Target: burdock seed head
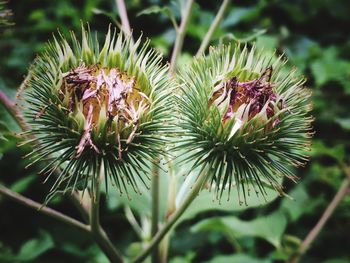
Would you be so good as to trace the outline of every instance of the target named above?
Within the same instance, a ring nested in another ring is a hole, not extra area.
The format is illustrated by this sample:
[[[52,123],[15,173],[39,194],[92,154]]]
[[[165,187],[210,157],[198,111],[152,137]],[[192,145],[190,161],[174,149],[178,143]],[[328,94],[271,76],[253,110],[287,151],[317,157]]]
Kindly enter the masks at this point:
[[[146,178],[150,163],[162,150],[164,143],[164,133],[167,129],[169,82],[167,75],[168,67],[162,65],[162,56],[148,47],[149,42],[142,44],[139,38],[134,45],[130,36],[108,32],[101,50],[96,39],[83,28],[81,44],[72,33],[71,44],[63,37],[48,44],[46,51],[35,60],[27,88],[24,94],[25,115],[31,126],[29,134],[38,145],[30,156],[33,162],[45,160],[47,164],[43,170],[53,180],[52,193],[89,187],[98,174],[102,164],[105,170],[105,180],[111,180],[120,191],[127,190],[128,183],[137,191],[137,182]],[[50,176],[55,172],[56,176]]]
[[[249,51],[247,47],[234,46],[223,46],[216,48],[212,48],[208,56],[198,58],[187,68],[182,71],[179,78],[182,90],[178,97],[179,109],[181,116],[179,125],[182,129],[183,135],[177,148],[188,152],[185,156],[186,160],[194,162],[192,169],[205,166],[209,168],[209,184],[216,189],[216,195],[219,200],[226,188],[230,192],[231,187],[237,187],[238,196],[240,203],[242,194],[245,202],[251,188],[257,193],[265,194],[264,186],[269,185],[281,193],[282,189],[280,177],[285,177],[295,180],[291,167],[303,166],[308,159],[306,155],[310,145],[310,138],[312,134],[310,125],[312,118],[309,114],[311,107],[309,103],[310,92],[303,87],[304,79],[296,75],[295,70],[290,71],[286,70],[286,61],[283,56],[267,55],[262,51],[258,52],[254,46]]]

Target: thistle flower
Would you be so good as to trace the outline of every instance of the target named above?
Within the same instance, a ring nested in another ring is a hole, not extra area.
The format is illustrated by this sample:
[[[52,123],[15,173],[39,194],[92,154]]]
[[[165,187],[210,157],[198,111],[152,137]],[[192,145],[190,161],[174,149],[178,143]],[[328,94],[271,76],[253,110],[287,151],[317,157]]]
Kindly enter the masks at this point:
[[[259,51],[253,46],[250,51],[246,46],[242,49],[238,46],[223,46],[216,48],[212,48],[208,56],[195,59],[189,68],[182,71],[179,78],[182,89],[181,93],[178,97],[179,109],[181,116],[180,126],[183,134],[183,138],[177,148],[187,151],[186,160],[194,163],[192,169],[205,166],[210,168],[209,182],[210,188],[214,188],[216,192],[216,198],[221,199],[224,189],[228,190],[229,197],[231,187],[237,187],[239,203],[242,203],[242,193],[244,202],[252,187],[256,193],[266,194],[264,187],[269,186],[281,192],[282,188],[280,177],[285,177],[295,180],[292,170],[293,166],[303,166],[308,159],[306,155],[310,145],[310,138],[312,134],[310,124],[313,118],[307,114],[311,108],[308,101],[310,93],[303,85],[305,80],[297,76],[295,69],[289,72],[285,70],[286,61],[283,56],[267,55]]]
[[[39,146],[29,156],[33,162],[45,160],[47,166],[41,171],[48,174],[48,180],[54,171],[61,170],[55,179],[50,193],[77,189],[95,188],[94,181],[98,176],[100,166],[104,165],[106,186],[109,178],[121,192],[127,189],[129,184],[137,191],[137,181],[145,182],[150,163],[162,150],[164,143],[164,133],[168,127],[164,125],[168,116],[167,96],[169,91],[167,73],[168,67],[161,65],[162,57],[149,47],[149,40],[142,45],[139,38],[134,45],[130,36],[108,32],[103,47],[99,49],[97,38],[93,38],[90,32],[82,28],[82,42],[78,42],[74,34],[71,35],[71,46],[63,36],[48,44],[46,52],[35,60],[24,98],[25,114],[32,128],[28,133]]]

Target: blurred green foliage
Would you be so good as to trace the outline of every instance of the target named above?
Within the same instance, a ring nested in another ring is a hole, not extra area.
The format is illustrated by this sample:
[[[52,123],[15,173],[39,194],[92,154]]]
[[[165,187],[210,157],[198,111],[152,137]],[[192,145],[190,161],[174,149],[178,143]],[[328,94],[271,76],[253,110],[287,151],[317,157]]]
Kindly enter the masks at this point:
[[[310,153],[311,161],[305,169],[298,170],[299,181],[297,185],[287,181],[285,190],[292,198],[279,198],[266,206],[243,210],[237,209],[216,211],[194,212],[184,220],[174,234],[170,248],[170,263],[191,262],[250,262],[254,263],[283,262],[294,252],[302,240],[314,225],[336,192],[344,177],[340,164],[349,161],[350,139],[350,37],[349,33],[350,15],[350,1],[339,0],[249,1],[233,1],[213,39],[213,44],[235,41],[255,43],[259,47],[285,53],[291,65],[295,65],[307,78],[307,84],[313,91],[315,140]],[[46,42],[58,29],[61,34],[68,35],[70,30],[80,32],[81,21],[88,22],[91,28],[105,34],[110,23],[116,23],[119,19],[114,1],[89,0],[69,1],[31,0],[13,1],[7,4],[14,14],[11,19],[16,25],[0,28],[0,88],[13,98],[15,92],[35,56],[43,50]],[[107,262],[106,258],[88,236],[31,210],[4,199],[0,195],[0,262]],[[0,182],[38,201],[43,201],[48,189],[43,183],[43,177],[37,175],[39,167],[24,168],[27,164],[23,157],[30,147],[15,147],[21,138],[13,132],[19,132],[19,128],[4,108],[0,105]],[[150,38],[154,47],[161,51],[169,59],[175,36],[172,20],[179,20],[179,10],[184,1],[132,0],[127,2],[128,13],[134,34]],[[307,254],[302,258],[302,262],[350,263],[349,249],[350,245],[350,199],[348,195],[340,205]],[[102,208],[102,222],[116,244],[128,255],[135,255],[141,248],[123,210],[120,196],[110,195]],[[195,54],[219,7],[219,1],[201,1],[195,2],[184,46],[184,52],[179,61],[181,66]],[[78,214],[65,197],[59,197],[51,203],[54,208],[65,211],[74,217],[79,218]],[[135,200],[133,210],[136,217],[150,211],[144,211],[146,205]]]

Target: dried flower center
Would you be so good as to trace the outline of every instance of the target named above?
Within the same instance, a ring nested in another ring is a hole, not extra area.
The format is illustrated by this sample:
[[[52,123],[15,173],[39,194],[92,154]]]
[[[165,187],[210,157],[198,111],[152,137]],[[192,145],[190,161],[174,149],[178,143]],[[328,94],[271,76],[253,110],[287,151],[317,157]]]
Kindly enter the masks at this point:
[[[224,123],[234,117],[237,117],[242,120],[244,115],[248,117],[246,121],[251,119],[259,113],[265,110],[267,118],[273,117],[275,113],[274,105],[276,104],[277,94],[272,91],[273,84],[270,82],[272,70],[271,66],[263,72],[259,78],[242,82],[238,81],[237,77],[233,77],[227,81],[222,82],[214,87],[214,91],[213,95],[209,101],[209,105],[210,107],[213,103],[219,106],[228,100],[228,107],[223,116],[223,121]],[[235,116],[238,111],[240,116]],[[239,109],[243,109],[240,112]]]
[[[101,68],[97,65],[88,66],[82,65],[63,74],[63,83],[61,87],[59,97],[70,112],[82,112],[85,119],[84,132],[77,147],[77,156],[81,155],[84,149],[89,146],[97,152],[99,152],[99,150],[92,141],[91,134],[101,119],[105,120],[103,124],[108,125],[108,130],[115,132],[119,146],[119,156],[121,159],[121,145],[120,140],[122,128],[131,127],[131,131],[126,141],[127,145],[131,142],[137,130],[141,115],[149,106],[149,98],[137,88],[135,78],[128,76],[125,72],[121,72],[116,68],[106,69],[108,68]]]

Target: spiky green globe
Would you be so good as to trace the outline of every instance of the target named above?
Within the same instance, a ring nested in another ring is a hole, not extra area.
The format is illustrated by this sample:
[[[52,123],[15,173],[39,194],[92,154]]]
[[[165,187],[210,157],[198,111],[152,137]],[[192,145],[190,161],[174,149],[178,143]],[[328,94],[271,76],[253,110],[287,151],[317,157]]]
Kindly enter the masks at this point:
[[[31,76],[24,94],[25,115],[29,121],[31,128],[29,134],[38,145],[30,157],[33,162],[46,161],[46,166],[42,171],[48,173],[53,183],[51,193],[77,189],[84,189],[89,186],[93,186],[94,178],[98,177],[100,166],[104,165],[106,184],[109,179],[121,191],[127,190],[129,184],[137,191],[137,181],[145,181],[151,161],[162,152],[164,141],[164,133],[167,128],[168,111],[167,98],[170,91],[167,74],[168,68],[162,65],[162,56],[148,47],[148,40],[143,45],[140,38],[134,44],[131,38],[109,30],[101,50],[96,39],[83,28],[81,44],[72,33],[71,44],[63,37],[48,44],[46,51],[37,58],[30,72]],[[55,170],[55,176],[51,176]]]
[[[264,187],[268,186],[282,192],[281,177],[296,178],[293,174],[293,166],[303,166],[308,159],[306,154],[310,145],[310,138],[312,134],[310,125],[312,118],[309,114],[311,107],[309,101],[310,92],[303,85],[305,81],[295,73],[295,69],[287,72],[284,58],[258,51],[254,47],[250,48],[237,46],[222,46],[211,49],[208,56],[203,56],[195,59],[191,65],[180,73],[179,81],[182,88],[178,100],[178,107],[181,117],[179,124],[183,137],[176,148],[186,152],[185,160],[194,162],[192,169],[205,166],[209,167],[209,184],[216,189],[216,195],[219,200],[226,188],[230,192],[231,187],[237,187],[239,201],[245,200],[251,189],[258,193],[265,194]]]

